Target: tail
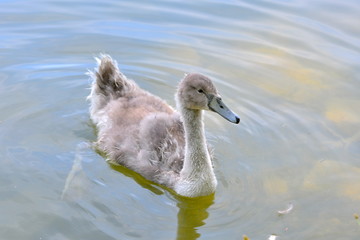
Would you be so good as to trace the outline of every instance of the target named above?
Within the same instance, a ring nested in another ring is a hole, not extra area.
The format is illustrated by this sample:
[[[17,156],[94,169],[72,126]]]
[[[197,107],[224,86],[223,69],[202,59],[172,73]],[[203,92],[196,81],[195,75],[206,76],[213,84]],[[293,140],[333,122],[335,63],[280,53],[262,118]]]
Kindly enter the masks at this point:
[[[118,69],[116,61],[112,59],[109,55],[101,55],[100,58],[96,58],[98,65],[94,72],[89,71],[88,75],[94,80],[91,87],[91,92],[88,98],[91,103],[90,109],[90,113],[94,123],[98,122],[97,120],[100,110],[105,107],[110,100],[125,96],[134,87],[134,83],[126,78]]]
[[[127,80],[126,76],[122,74],[119,70],[117,66],[117,62],[107,55],[101,55],[100,59],[96,58],[98,64],[98,68],[94,75],[95,79],[94,87],[97,94],[101,94],[104,96],[115,98],[121,97],[124,95],[124,91],[126,91],[127,85]]]

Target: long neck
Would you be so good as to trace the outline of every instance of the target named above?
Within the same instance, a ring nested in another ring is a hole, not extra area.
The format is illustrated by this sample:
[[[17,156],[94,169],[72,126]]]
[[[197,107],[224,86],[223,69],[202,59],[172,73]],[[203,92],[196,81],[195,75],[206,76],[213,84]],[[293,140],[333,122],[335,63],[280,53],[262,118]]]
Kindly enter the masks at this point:
[[[185,156],[183,168],[181,172],[181,177],[188,179],[195,179],[200,176],[207,178],[207,177],[214,178],[214,174],[209,154],[207,147],[201,110],[194,110],[185,108],[181,108],[182,115],[185,132]]]

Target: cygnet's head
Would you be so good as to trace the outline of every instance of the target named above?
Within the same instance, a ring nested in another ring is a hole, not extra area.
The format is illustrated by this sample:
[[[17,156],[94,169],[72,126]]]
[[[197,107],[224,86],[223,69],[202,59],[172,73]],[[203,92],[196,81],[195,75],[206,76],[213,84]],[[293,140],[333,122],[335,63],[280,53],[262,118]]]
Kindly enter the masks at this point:
[[[237,124],[240,122],[240,118],[228,108],[226,106],[222,101],[221,97],[218,92],[211,80],[207,77],[201,74],[195,73],[191,73],[186,75],[184,79],[179,84],[177,93],[176,98],[177,103],[179,107],[195,110],[209,110],[217,113],[229,121]]]

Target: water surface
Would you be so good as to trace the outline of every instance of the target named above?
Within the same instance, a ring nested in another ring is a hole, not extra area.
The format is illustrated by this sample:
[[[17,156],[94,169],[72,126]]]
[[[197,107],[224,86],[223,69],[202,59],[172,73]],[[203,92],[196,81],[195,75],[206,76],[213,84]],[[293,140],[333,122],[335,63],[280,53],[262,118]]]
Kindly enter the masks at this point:
[[[243,234],[252,239],[268,239],[272,233],[280,239],[358,239],[360,235],[360,224],[353,215],[360,214],[360,39],[359,17],[360,6],[356,0],[338,1],[203,1],[199,2],[169,1],[28,1],[0,1],[0,210],[0,232],[3,239],[242,239]],[[111,166],[89,146],[97,137],[89,118],[87,97],[90,81],[84,72],[96,66],[94,59],[100,53],[107,53],[117,60],[122,71],[145,89],[163,98],[173,105],[176,85],[186,72],[199,72],[211,76],[227,105],[242,118],[240,125],[233,125],[212,113],[206,113],[205,120],[208,140],[215,149],[215,169],[219,184],[215,195],[197,200],[186,200],[146,181],[141,176],[122,167]],[[294,206],[288,214],[279,215],[278,211],[285,210],[289,205]]]

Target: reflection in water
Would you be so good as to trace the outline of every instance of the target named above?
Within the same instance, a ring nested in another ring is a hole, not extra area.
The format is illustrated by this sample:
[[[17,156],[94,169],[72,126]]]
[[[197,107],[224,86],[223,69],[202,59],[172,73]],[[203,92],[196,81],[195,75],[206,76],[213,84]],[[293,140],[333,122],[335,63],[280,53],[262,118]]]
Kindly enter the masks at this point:
[[[92,146],[90,144],[86,142],[82,142],[77,146],[73,163],[72,167],[67,176],[65,182],[62,192],[61,197],[61,199],[66,200],[76,200],[81,198],[84,192],[85,192],[89,185],[89,181],[86,175],[83,170],[82,163],[84,155],[84,151],[85,151]]]
[[[198,227],[202,226],[206,223],[204,221],[208,218],[209,214],[207,210],[214,202],[214,194],[207,196],[195,198],[188,198],[177,195],[173,190],[164,187],[147,180],[141,175],[123,166],[109,163],[110,168],[126,176],[131,178],[144,188],[149,190],[157,195],[164,194],[164,190],[168,190],[173,196],[175,201],[177,201],[177,206],[179,209],[177,217],[178,218],[177,229],[177,239],[180,240],[184,239],[189,240],[197,239],[201,236],[197,231]],[[81,199],[85,189],[89,187],[89,180],[82,166],[83,158],[86,157],[86,151],[92,148],[92,144],[85,142],[78,144],[75,153],[73,165],[68,174],[65,183],[62,193],[61,199],[66,200],[75,201]],[[106,155],[101,152],[97,151],[100,155],[106,159]]]
[[[125,167],[120,165],[116,165],[111,163],[109,163],[110,167],[115,170],[119,172],[128,177],[130,177],[135,180],[138,184],[147,189],[158,195],[160,195],[164,193],[162,189],[153,183],[149,181],[143,177],[139,174]]]
[[[188,198],[177,197],[178,202],[177,206],[179,207],[178,218],[177,240],[190,240],[197,239],[201,235],[197,232],[197,228],[204,225],[205,223],[204,221],[208,218],[209,214],[207,210],[214,202],[214,194],[204,197],[192,199]]]
[[[198,227],[202,226],[206,223],[204,221],[208,218],[209,214],[207,210],[214,202],[214,194],[208,196],[191,199],[192,198],[186,198],[175,194],[171,189],[166,189],[171,193],[172,193],[176,201],[178,202],[177,205],[179,209],[177,217],[178,218],[177,233],[177,239],[191,240],[196,239],[200,237],[200,235],[197,231]],[[138,184],[147,189],[158,195],[163,194],[164,192],[163,188],[149,181],[144,178],[139,174],[122,166],[110,164],[111,168],[135,180]]]

